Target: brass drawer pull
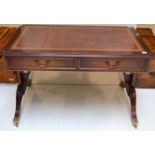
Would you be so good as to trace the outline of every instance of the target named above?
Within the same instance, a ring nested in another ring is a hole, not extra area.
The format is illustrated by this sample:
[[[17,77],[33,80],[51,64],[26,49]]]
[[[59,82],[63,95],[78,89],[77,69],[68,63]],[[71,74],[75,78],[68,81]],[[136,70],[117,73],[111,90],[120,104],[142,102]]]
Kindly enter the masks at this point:
[[[120,64],[120,61],[119,60],[115,61],[117,60],[108,60],[106,61],[105,62],[105,66],[109,68],[113,68],[118,67],[116,66]]]
[[[48,59],[49,60],[43,59],[37,59],[39,60],[34,60],[34,63],[39,66],[42,67],[46,67],[49,63],[50,65],[50,60]]]

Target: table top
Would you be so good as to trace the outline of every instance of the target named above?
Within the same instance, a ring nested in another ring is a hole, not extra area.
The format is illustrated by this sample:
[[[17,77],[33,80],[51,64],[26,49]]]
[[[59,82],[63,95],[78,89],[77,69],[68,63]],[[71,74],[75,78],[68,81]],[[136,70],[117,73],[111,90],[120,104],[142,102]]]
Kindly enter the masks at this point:
[[[135,36],[135,35],[131,29],[127,27],[117,27],[101,26],[97,26],[63,25],[23,25],[19,30],[17,37],[13,41],[8,48],[6,53],[10,54],[17,53],[34,53],[32,54],[39,53],[49,53],[55,55],[60,55],[58,54],[65,55],[96,55],[115,54],[129,55],[133,54],[137,54],[141,55],[143,54],[147,54],[146,50],[142,46]]]

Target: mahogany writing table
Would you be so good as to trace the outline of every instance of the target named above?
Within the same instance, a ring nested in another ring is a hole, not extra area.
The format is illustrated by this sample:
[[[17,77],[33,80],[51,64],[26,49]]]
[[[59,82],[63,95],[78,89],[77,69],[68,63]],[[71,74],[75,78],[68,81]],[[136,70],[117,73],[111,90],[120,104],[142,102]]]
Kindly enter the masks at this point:
[[[14,120],[15,125],[18,125],[19,121],[20,114],[20,110],[22,98],[29,83],[28,79],[30,71],[40,70],[45,71],[47,70],[52,71],[60,70],[58,71],[87,71],[120,72],[124,72],[125,82],[120,84],[123,87],[125,87],[129,96],[131,104],[131,116],[133,125],[137,127],[138,122],[136,112],[136,94],[134,85],[135,77],[136,72],[142,72],[147,71],[150,60],[152,56],[149,50],[144,47],[137,38],[134,29],[126,27],[115,27],[93,26],[67,25],[22,25],[19,29],[12,41],[10,42],[5,50],[4,55],[7,62],[8,70],[17,71],[18,77],[20,80],[17,90],[16,101],[16,110]]]

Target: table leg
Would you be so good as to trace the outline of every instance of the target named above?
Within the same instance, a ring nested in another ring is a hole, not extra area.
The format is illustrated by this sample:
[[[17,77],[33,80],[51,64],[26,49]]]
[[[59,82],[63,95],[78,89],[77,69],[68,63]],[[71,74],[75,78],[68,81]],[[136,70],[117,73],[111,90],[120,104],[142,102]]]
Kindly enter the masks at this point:
[[[16,93],[16,108],[14,117],[13,122],[16,127],[18,127],[19,123],[20,116],[21,110],[21,104],[23,96],[25,93],[27,86],[30,86],[29,76],[30,72],[26,73],[22,72],[19,72],[18,75],[19,82]]]
[[[137,128],[138,124],[138,122],[136,110],[136,91],[134,85],[134,81],[135,77],[134,79],[135,75],[133,74],[128,74],[124,73],[124,80],[126,81],[121,82],[120,85],[122,88],[126,88],[127,93],[130,99],[131,109],[131,115],[132,123],[135,128]]]

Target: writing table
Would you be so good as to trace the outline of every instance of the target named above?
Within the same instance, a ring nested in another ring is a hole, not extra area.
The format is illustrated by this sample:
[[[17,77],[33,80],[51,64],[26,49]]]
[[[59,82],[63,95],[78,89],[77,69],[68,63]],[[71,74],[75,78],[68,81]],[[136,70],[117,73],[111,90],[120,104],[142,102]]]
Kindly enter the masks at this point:
[[[137,127],[138,122],[136,112],[136,95],[134,83],[135,79],[135,74],[138,72],[146,72],[148,68],[148,65],[152,56],[150,51],[137,39],[134,29],[126,27],[117,27],[95,26],[73,25],[22,25],[18,30],[15,36],[5,49],[4,54],[5,58],[7,62],[8,70],[17,71],[19,82],[17,90],[16,101],[16,110],[14,120],[14,124],[17,126],[19,122],[20,114],[20,110],[22,98],[25,92],[26,88],[29,84],[28,80],[30,71],[37,71],[35,70],[44,71],[89,71],[112,72],[120,72],[124,73],[125,82],[120,84],[123,87],[125,87],[129,96],[131,105],[131,115],[133,126]]]

